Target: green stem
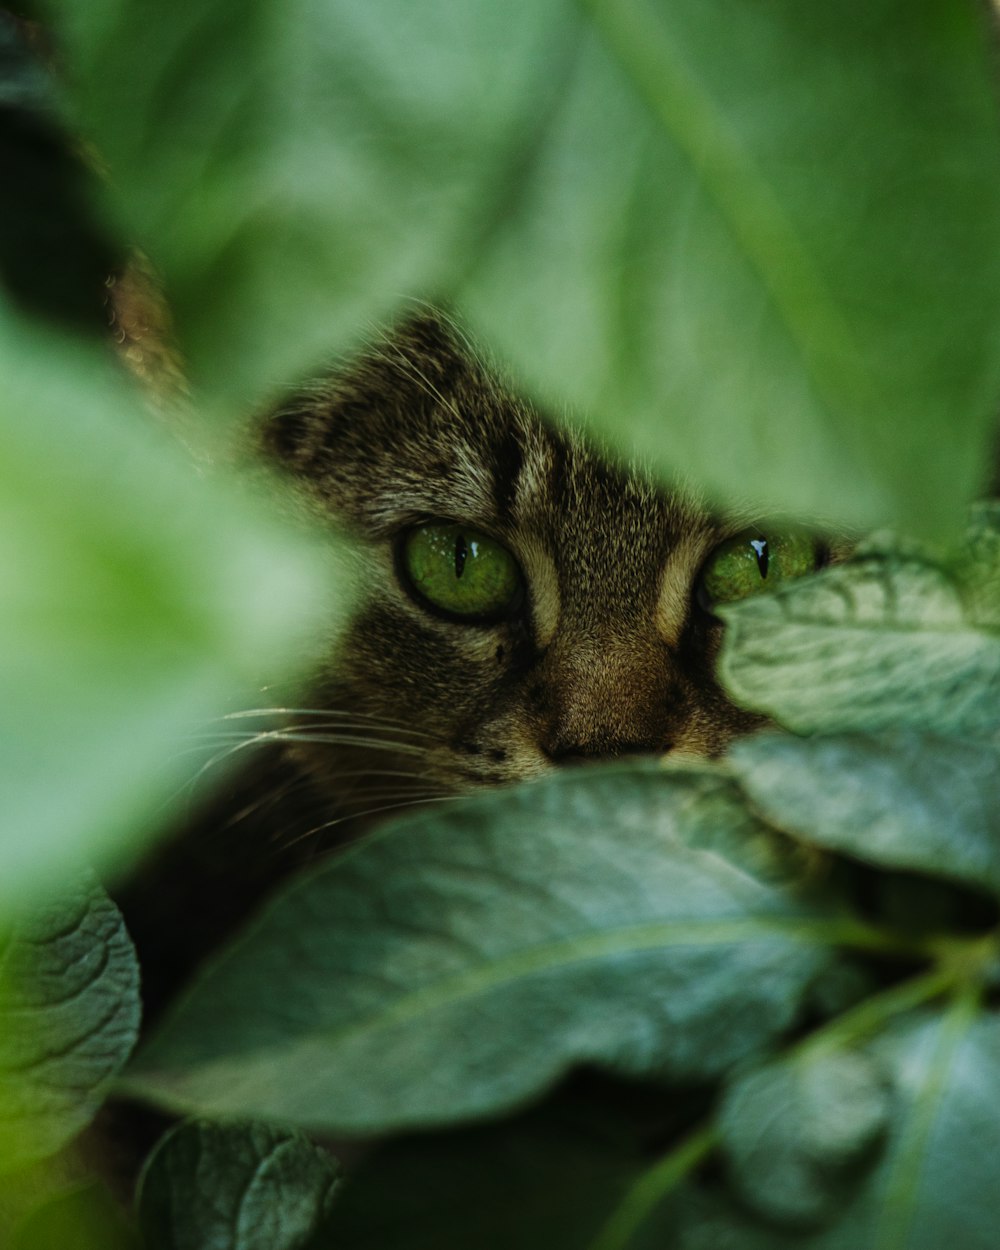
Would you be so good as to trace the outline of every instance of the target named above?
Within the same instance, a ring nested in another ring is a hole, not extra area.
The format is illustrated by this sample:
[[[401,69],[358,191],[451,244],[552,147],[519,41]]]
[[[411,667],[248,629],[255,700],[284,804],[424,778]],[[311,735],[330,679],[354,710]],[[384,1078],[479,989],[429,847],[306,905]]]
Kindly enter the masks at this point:
[[[638,1229],[667,1194],[672,1190],[712,1151],[718,1140],[718,1129],[711,1123],[698,1128],[676,1148],[643,1173],[631,1186],[623,1199],[587,1250],[624,1250]]]
[[[952,967],[938,967],[872,996],[815,1031],[788,1051],[785,1058],[793,1061],[806,1062],[853,1044],[875,1032],[889,1020],[951,990],[955,986],[956,972]]]

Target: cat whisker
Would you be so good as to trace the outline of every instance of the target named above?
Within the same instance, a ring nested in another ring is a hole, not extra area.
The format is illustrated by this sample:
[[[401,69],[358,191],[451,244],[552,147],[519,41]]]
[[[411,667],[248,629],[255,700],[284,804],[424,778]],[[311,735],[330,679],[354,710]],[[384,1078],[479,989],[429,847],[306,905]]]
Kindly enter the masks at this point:
[[[236,731],[204,731],[190,736],[206,741],[229,742],[234,744],[231,750],[239,750],[250,746],[280,742],[303,742],[356,747],[365,749],[391,751],[409,755],[426,756],[429,752],[427,746],[384,738],[344,732],[329,732],[320,727],[315,733],[311,727],[291,727],[270,729],[247,733]]]
[[[440,793],[431,796],[412,799],[380,805],[360,812],[344,815],[318,825],[291,839],[286,845],[292,846],[323,832],[345,823],[358,821],[388,812],[420,805],[441,803],[461,796]]]
[[[227,721],[272,716],[314,716],[325,717],[332,722],[337,718],[353,720],[370,724],[390,727],[399,733],[413,736],[430,737],[426,732],[401,726],[396,720],[380,717],[364,712],[325,708],[272,707],[268,708],[249,709],[228,713],[218,718],[219,721]]]

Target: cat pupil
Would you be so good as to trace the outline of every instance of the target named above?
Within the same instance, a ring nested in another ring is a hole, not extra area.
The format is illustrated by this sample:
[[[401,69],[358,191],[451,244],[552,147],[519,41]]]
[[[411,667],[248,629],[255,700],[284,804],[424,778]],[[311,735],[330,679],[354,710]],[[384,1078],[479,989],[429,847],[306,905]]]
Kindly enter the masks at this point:
[[[768,547],[768,543],[766,539],[759,540],[750,540],[750,545],[754,549],[757,559],[758,566],[762,579],[766,580],[768,575],[769,556]]]
[[[468,552],[466,541],[463,535],[459,535],[456,540],[455,553],[455,570],[456,578],[460,579],[463,573]]]

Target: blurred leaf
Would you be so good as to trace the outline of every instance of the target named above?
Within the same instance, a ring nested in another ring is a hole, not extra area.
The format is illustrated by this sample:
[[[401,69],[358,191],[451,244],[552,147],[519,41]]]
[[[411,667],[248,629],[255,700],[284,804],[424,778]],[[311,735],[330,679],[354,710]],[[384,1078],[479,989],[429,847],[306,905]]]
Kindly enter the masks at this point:
[[[719,1113],[723,1147],[735,1189],[748,1206],[780,1224],[806,1226],[825,1222],[836,1215],[874,1157],[890,1116],[885,1077],[867,1056],[857,1052],[837,1051],[810,1059],[771,1064],[740,1077],[727,1089]]]
[[[128,228],[163,267],[196,375],[231,400],[253,401],[339,351],[407,295],[459,298],[492,340],[509,351],[521,375],[562,405],[568,397],[614,438],[707,485],[721,498],[753,496],[756,503],[863,524],[892,518],[917,528],[947,527],[982,482],[1000,386],[995,327],[1000,311],[1000,146],[986,13],[973,3],[852,0],[841,6],[600,0],[493,5],[486,0],[256,0],[251,4],[48,0],[78,84],[82,115],[108,161]]]
[[[0,903],[59,879],[71,861],[84,853],[120,859],[137,838],[149,837],[169,815],[160,804],[195,772],[191,735],[253,685],[289,676],[306,662],[306,641],[319,620],[330,629],[346,604],[332,611],[323,582],[335,582],[336,569],[300,538],[268,520],[269,504],[216,478],[210,480],[161,432],[106,363],[58,339],[22,329],[0,308],[0,533],[0,687],[5,691],[0,712],[0,791],[4,796],[4,824],[0,832]]]
[[[92,878],[84,878],[79,886],[24,912],[9,928],[0,947],[0,1171],[44,1157],[58,1150],[89,1123],[107,1093],[109,1082],[125,1062],[137,1038],[140,1012],[139,973],[134,951],[116,907]]]
[[[129,230],[162,267],[195,378],[242,406],[320,364],[393,309],[403,294],[427,296],[466,263],[484,222],[498,212],[503,175],[544,121],[557,81],[572,9],[564,0],[496,5],[489,0],[264,0],[166,3],[146,0],[49,0],[48,7],[72,64],[81,115],[113,171],[114,189]]]
[[[143,1170],[137,1205],[146,1250],[303,1250],[324,1227],[329,1216],[339,1178],[339,1167],[329,1154],[300,1133],[252,1123],[222,1125],[191,1121],[177,1126],[162,1139]]]
[[[140,1244],[138,1235],[128,1224],[119,1206],[101,1185],[94,1183],[78,1186],[49,1200],[28,1216],[15,1232],[9,1250],[145,1250]]]
[[[595,1062],[617,1071],[694,1081],[714,1076],[771,1041],[793,1021],[804,986],[830,958],[815,937],[816,910],[771,883],[789,876],[782,845],[744,813],[726,781],[702,772],[667,774],[651,765],[578,772],[439,808],[405,820],[293,886],[201,977],[141,1054],[125,1081],[128,1092],[172,1106],[210,1113],[262,1115],[308,1126],[357,1131],[452,1122],[514,1106],[540,1093],[575,1062]]]
[[[770,824],[819,845],[885,868],[917,870],[1000,892],[1000,745],[908,731],[877,736],[848,735],[803,739],[777,734],[757,735],[734,744],[727,759],[758,813]]]
[[[942,735],[988,735],[1000,732],[1000,636],[974,623],[967,613],[959,584],[946,571],[913,557],[869,551],[850,562],[825,569],[817,575],[720,610],[727,624],[720,664],[721,680],[738,703],[767,713],[792,731],[829,733],[911,728]]]
[[[1000,313],[1000,139],[987,6],[946,0],[852,0],[832,6],[787,0],[752,5],[739,0],[585,0],[588,34],[560,106],[464,300],[475,320],[545,394],[577,404],[609,436],[710,487],[716,497],[865,525],[893,519],[918,531],[955,527],[961,505],[983,486],[1000,388],[997,324]]]

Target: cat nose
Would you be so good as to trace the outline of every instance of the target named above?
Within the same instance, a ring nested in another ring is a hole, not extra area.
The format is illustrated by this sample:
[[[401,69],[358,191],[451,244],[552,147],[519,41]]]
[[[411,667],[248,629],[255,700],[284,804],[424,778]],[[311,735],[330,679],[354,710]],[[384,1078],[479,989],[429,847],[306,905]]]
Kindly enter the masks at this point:
[[[630,756],[661,754],[669,750],[687,713],[687,698],[668,662],[661,640],[632,635],[625,639],[608,639],[585,646],[552,647],[534,684],[525,692],[529,708],[537,714],[538,745],[552,763],[563,765]]]
[[[560,766],[589,763],[599,759],[613,759],[628,756],[653,756],[663,754],[671,750],[673,743],[646,741],[642,742],[618,741],[611,739],[596,739],[585,742],[575,743],[561,743],[555,742],[543,744],[543,749],[550,760]]]

